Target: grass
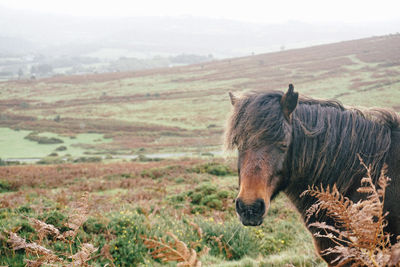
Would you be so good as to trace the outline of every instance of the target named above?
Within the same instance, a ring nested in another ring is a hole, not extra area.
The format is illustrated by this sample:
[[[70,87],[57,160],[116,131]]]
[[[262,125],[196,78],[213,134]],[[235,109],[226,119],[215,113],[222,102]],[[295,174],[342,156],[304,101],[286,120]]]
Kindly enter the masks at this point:
[[[54,137],[62,140],[63,144],[39,144],[36,142],[25,139],[26,136],[32,132],[21,130],[17,131],[7,128],[0,128],[0,156],[3,158],[38,158],[45,157],[56,151],[59,156],[64,156],[68,154],[75,157],[84,156],[86,151],[90,150],[90,145],[98,145],[113,141],[110,139],[104,139],[102,134],[78,134],[73,138],[51,133],[42,133],[38,136]],[[67,150],[61,152],[55,150],[62,145],[66,146]],[[85,147],[80,145],[85,144]]]
[[[63,234],[67,229],[63,226],[71,209],[70,203],[76,200],[84,191],[89,191],[88,198],[89,211],[88,219],[78,232],[76,239],[83,243],[91,243],[98,249],[91,263],[104,265],[111,262],[100,251],[107,243],[114,264],[118,266],[140,265],[145,266],[161,266],[160,262],[149,255],[140,236],[167,238],[165,232],[171,232],[180,240],[193,248],[199,253],[206,246],[210,248],[209,253],[198,258],[206,266],[267,266],[271,261],[281,266],[291,263],[302,266],[311,266],[322,263],[313,252],[311,237],[300,221],[298,215],[288,203],[287,199],[282,195],[274,201],[264,224],[256,228],[242,226],[235,215],[233,201],[237,188],[237,178],[232,176],[233,166],[228,162],[198,160],[185,160],[141,163],[81,164],[75,167],[59,165],[41,166],[38,170],[32,166],[18,166],[20,175],[15,176],[13,167],[2,167],[10,170],[4,175],[6,187],[14,186],[12,191],[0,193],[0,230],[16,229],[18,234],[29,241],[37,241],[35,231],[30,227],[27,217],[36,218],[52,224],[59,228]],[[20,250],[13,253],[5,242],[0,240],[0,265],[22,266],[24,253]],[[49,242],[46,243],[51,250],[61,251],[65,249],[60,242]],[[202,193],[200,204],[192,204],[193,193]],[[221,201],[224,206],[210,205],[211,201]],[[143,175],[143,171],[149,170],[158,175]],[[191,212],[192,208],[202,206],[201,212]],[[194,223],[203,231],[200,238],[197,228],[190,223]],[[77,174],[76,170],[87,170],[84,175]],[[44,173],[49,173],[49,178],[44,177]],[[172,199],[185,196],[178,201]],[[79,241],[73,251],[79,248]],[[130,172],[125,168],[131,166]],[[48,178],[55,182],[50,184]],[[22,175],[26,169],[26,176]],[[295,250],[296,255],[291,254]]]
[[[0,103],[2,107],[0,115],[0,157],[45,157],[63,145],[68,149],[56,151],[58,155],[82,156],[85,152],[146,154],[168,152],[194,151],[200,153],[221,149],[221,139],[226,117],[230,109],[227,91],[240,92],[247,90],[285,90],[288,83],[293,83],[300,94],[322,98],[337,98],[347,105],[391,107],[400,110],[398,53],[396,49],[386,49],[400,44],[400,38],[377,37],[369,39],[214,62],[190,66],[137,72],[57,77],[36,81],[0,82]],[[83,242],[90,242],[98,249],[90,263],[94,265],[139,266],[163,266],[162,261],[152,258],[143,241],[143,236],[171,242],[170,232],[199,254],[205,247],[211,249],[198,259],[206,266],[326,266],[315,254],[310,234],[306,231],[297,214],[282,194],[272,202],[267,218],[261,227],[251,228],[242,226],[236,217],[233,200],[237,192],[237,179],[233,162],[220,159],[181,159],[150,162],[126,162],[7,166],[0,167],[0,260],[0,265],[23,266],[24,251],[12,251],[6,240],[4,230],[13,230],[29,241],[38,241],[37,234],[26,217],[36,218],[55,225],[65,232],[66,213],[71,211],[70,203],[78,199],[83,192],[88,192],[89,218],[77,233],[79,242],[72,248],[75,253]],[[60,138],[65,143],[46,146],[23,138],[33,131],[40,132],[39,136]],[[46,244],[54,251],[65,253],[66,246],[56,240],[47,240]]]
[[[396,37],[378,37],[334,44],[226,60],[210,62],[191,66],[170,68],[137,72],[124,72],[92,75],[56,77],[37,81],[25,81],[0,83],[0,102],[5,104],[1,114],[0,126],[6,127],[74,135],[81,133],[94,132],[104,134],[114,138],[107,145],[107,152],[136,151],[145,147],[146,153],[192,151],[207,152],[211,150],[220,150],[221,136],[230,107],[227,91],[242,92],[248,90],[285,90],[288,83],[294,83],[296,89],[302,94],[319,98],[336,98],[348,105],[352,105],[390,107],[400,111],[400,100],[398,96],[400,67],[397,63],[397,50],[387,47],[397,47],[400,38]],[[53,122],[59,116],[58,122]]]

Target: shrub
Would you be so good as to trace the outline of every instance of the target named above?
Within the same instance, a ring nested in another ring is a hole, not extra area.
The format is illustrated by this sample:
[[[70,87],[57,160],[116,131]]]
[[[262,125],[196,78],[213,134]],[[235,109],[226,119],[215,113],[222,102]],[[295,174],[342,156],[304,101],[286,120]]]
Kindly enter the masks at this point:
[[[143,154],[139,154],[136,158],[132,159],[132,161],[147,162],[157,161],[161,161],[163,160],[162,158],[150,157],[147,156]]]
[[[65,162],[62,158],[58,157],[54,157],[50,156],[51,157],[47,157],[43,158],[35,163],[45,165],[52,164],[58,164],[65,163]]]
[[[225,190],[221,190],[223,191],[219,191],[217,194],[217,197],[220,199],[226,199],[230,197],[234,198],[232,197],[234,197],[234,192],[229,191]]]
[[[99,234],[105,232],[107,228],[106,225],[99,221],[91,217],[83,224],[83,230],[88,234]]]
[[[206,173],[218,176],[232,175],[236,173],[235,172],[227,166],[216,162],[210,162],[212,163],[201,164],[203,165],[198,165],[192,168],[192,171],[196,173]]]
[[[78,158],[73,160],[74,163],[90,163],[101,162],[102,160],[102,158],[100,157],[80,157]]]
[[[193,204],[200,204],[201,201],[203,197],[202,193],[198,192],[193,192],[192,194],[190,191],[188,195],[190,195],[192,205]]]
[[[254,256],[261,253],[261,243],[251,231],[251,228],[244,227],[235,219],[220,224],[216,222],[211,218],[208,220],[199,220],[195,222],[199,225],[203,232],[205,243],[206,241],[207,246],[211,248],[210,254],[215,255],[221,255],[221,253],[228,258],[235,259],[239,259],[245,256]],[[227,250],[223,248],[225,243]],[[215,237],[219,238],[219,242],[217,241]]]
[[[23,205],[21,206],[17,209],[18,213],[22,213],[27,214],[32,212],[34,210],[29,206],[31,205]]]
[[[153,168],[151,169],[146,169],[144,170],[140,173],[141,177],[155,179],[157,179],[167,175],[169,173],[169,169],[167,168]]]
[[[203,195],[209,195],[217,192],[218,189],[216,185],[209,183],[204,183],[195,188],[194,192],[198,192],[202,194]]]
[[[205,213],[208,209],[220,210],[224,210],[229,199],[234,197],[234,193],[225,190],[219,191],[216,185],[209,183],[204,183],[197,186],[194,190],[190,190],[171,197],[169,198],[173,204],[186,201],[186,199],[190,199],[191,209],[191,213]]]
[[[53,137],[39,136],[37,132],[33,132],[24,137],[24,138],[30,140],[30,141],[34,141],[40,144],[55,144],[64,143],[64,141],[58,138]]]
[[[67,147],[65,146],[60,146],[56,148],[55,151],[63,151],[67,150]]]
[[[221,210],[222,208],[222,201],[219,200],[217,194],[210,194],[212,195],[207,195],[202,198],[200,202],[201,205],[207,206],[211,208],[218,209],[216,210]]]
[[[0,166],[6,166],[15,165],[19,165],[22,164],[18,161],[14,160],[13,161],[9,160],[5,161],[0,158]]]
[[[110,244],[111,247],[110,252],[114,260],[115,265],[120,266],[136,266],[140,263],[143,263],[145,258],[147,255],[147,249],[144,245],[139,235],[143,235],[147,233],[145,221],[145,216],[141,215],[136,212],[131,212],[114,217],[108,226],[116,237]]]
[[[0,180],[0,193],[12,191],[12,187],[10,183],[8,181],[4,180]]]
[[[186,180],[184,178],[180,177],[179,177],[175,179],[175,183],[180,184],[184,182]]]

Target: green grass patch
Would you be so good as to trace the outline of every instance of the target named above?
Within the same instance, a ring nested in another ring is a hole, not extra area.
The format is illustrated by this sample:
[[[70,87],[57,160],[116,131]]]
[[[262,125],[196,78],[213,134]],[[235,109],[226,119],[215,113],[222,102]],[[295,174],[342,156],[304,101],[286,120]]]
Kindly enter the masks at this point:
[[[77,134],[74,139],[52,133],[47,133],[31,134],[33,132],[21,130],[17,131],[7,128],[0,128],[0,158],[39,158],[44,157],[56,151],[60,157],[68,154],[74,157],[84,156],[87,148],[81,146],[83,145],[96,145],[102,143],[107,143],[112,141],[112,139],[106,139],[100,134]],[[42,140],[61,140],[54,143],[48,144],[39,143]],[[62,151],[57,150],[60,146],[59,142],[63,142],[63,146],[67,148],[66,150]],[[35,140],[33,141],[24,138],[27,136],[35,136]]]

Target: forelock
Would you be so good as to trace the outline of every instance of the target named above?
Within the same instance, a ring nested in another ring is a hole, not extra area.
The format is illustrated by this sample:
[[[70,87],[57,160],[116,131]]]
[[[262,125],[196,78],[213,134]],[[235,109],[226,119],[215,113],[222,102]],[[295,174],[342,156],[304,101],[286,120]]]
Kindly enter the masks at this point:
[[[242,149],[245,147],[255,147],[259,146],[265,142],[276,142],[280,140],[284,137],[284,120],[280,104],[283,93],[279,92],[259,93],[261,92],[249,92],[240,97],[235,104],[227,123],[225,134],[225,148],[229,150],[235,148]]]

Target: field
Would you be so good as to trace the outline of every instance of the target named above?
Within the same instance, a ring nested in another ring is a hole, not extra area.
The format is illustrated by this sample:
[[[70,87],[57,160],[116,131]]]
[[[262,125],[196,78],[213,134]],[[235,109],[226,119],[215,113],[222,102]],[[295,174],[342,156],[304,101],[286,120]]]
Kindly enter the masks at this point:
[[[200,153],[221,150],[220,144],[225,120],[230,108],[227,91],[242,92],[248,90],[286,90],[288,83],[293,83],[300,94],[321,98],[335,98],[348,105],[391,107],[399,112],[400,35],[391,35],[314,47],[219,61],[190,66],[135,72],[126,72],[81,76],[63,76],[35,81],[20,81],[0,83],[0,126],[8,128],[43,132],[52,132],[63,135],[72,136],[82,133],[97,133],[113,139],[106,143],[101,142],[87,147],[87,153],[108,154],[129,154],[191,151]]]
[[[297,214],[283,195],[274,200],[263,226],[254,228],[241,226],[234,211],[234,199],[238,189],[235,156],[219,158],[225,121],[230,109],[228,91],[240,93],[249,90],[285,90],[291,82],[299,93],[318,98],[332,98],[342,101],[345,105],[390,107],[400,112],[400,35],[391,35],[334,44],[199,64],[190,66],[134,72],[122,72],[83,76],[62,76],[34,81],[17,81],[0,83],[0,159],[15,160],[30,158],[42,158],[41,164],[0,166],[0,265],[23,266],[24,252],[12,250],[7,243],[7,231],[13,231],[30,241],[38,241],[37,231],[29,224],[29,218],[37,218],[54,225],[65,233],[69,213],[73,212],[73,204],[85,192],[89,192],[87,221],[78,230],[76,242],[69,247],[59,240],[48,238],[41,240],[42,244],[66,258],[79,250],[79,245],[88,242],[99,248],[92,256],[90,263],[96,266],[156,266],[167,264],[151,257],[143,242],[144,238],[167,238],[167,232],[171,232],[198,253],[202,266],[326,266],[314,253],[312,241]],[[167,158],[190,152],[195,157]],[[166,159],[155,159],[148,156],[161,153]],[[127,156],[139,156],[134,160],[120,160]]]
[[[197,159],[181,159],[147,163],[134,162],[101,164],[91,163],[37,166],[33,165],[4,167],[0,169],[1,180],[0,190],[3,192],[0,197],[1,211],[0,216],[2,229],[15,229],[24,238],[36,240],[35,232],[28,222],[28,217],[38,218],[59,227],[62,231],[66,231],[65,223],[70,209],[70,204],[81,196],[82,192],[89,192],[89,218],[78,233],[79,243],[91,242],[95,247],[102,248],[105,244],[109,245],[113,263],[117,266],[157,266],[162,264],[151,258],[140,239],[140,235],[164,237],[166,232],[171,231],[182,241],[193,246],[198,252],[207,246],[211,249],[208,255],[201,258],[203,266],[255,266],[260,263],[266,266],[272,263],[280,265],[291,263],[297,266],[312,266],[321,262],[314,253],[311,238],[305,231],[296,212],[292,209],[284,196],[280,196],[271,207],[270,215],[261,228],[242,227],[235,216],[233,200],[237,189],[237,184],[233,162],[219,160],[209,161]],[[0,265],[23,266],[23,251],[11,252],[3,238],[0,253]],[[68,251],[63,242],[49,240],[44,245],[58,251]],[[112,263],[99,251],[94,264]],[[198,231],[189,223],[196,223],[202,230],[202,237],[198,236]],[[219,238],[224,246],[221,251],[215,238]]]

